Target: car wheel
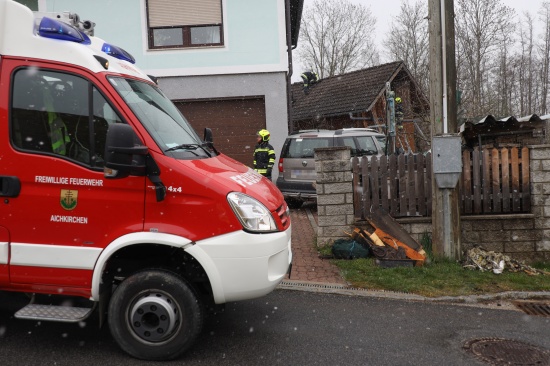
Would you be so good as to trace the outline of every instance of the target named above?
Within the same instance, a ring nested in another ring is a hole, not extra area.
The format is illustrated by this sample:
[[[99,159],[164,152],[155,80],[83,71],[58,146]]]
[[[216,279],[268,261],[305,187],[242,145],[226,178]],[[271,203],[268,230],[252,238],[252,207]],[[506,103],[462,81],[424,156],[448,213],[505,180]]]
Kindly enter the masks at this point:
[[[109,326],[112,335],[121,348],[133,357],[146,360],[169,360],[179,357],[191,346],[202,329],[203,317],[202,308],[194,291],[184,279],[172,273],[159,270],[146,270],[126,278],[116,289],[109,304],[108,315]]]
[[[289,208],[293,209],[297,209],[301,207],[304,201],[302,200],[290,198],[288,198],[284,200],[286,201]]]

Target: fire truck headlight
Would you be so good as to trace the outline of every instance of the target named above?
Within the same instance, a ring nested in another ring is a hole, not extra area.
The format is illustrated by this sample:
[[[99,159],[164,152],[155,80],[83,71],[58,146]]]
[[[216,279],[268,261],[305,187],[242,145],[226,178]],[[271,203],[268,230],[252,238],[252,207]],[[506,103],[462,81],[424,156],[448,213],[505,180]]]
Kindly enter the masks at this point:
[[[257,200],[247,195],[236,192],[230,192],[227,197],[229,203],[235,214],[243,226],[245,230],[255,232],[270,232],[278,230],[275,222],[269,210],[261,203]]]

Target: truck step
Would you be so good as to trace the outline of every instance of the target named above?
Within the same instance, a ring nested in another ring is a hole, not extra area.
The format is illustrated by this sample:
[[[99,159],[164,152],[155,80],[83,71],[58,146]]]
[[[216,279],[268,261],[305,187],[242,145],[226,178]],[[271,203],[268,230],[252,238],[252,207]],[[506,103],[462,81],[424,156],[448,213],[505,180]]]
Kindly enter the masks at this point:
[[[95,308],[60,306],[52,305],[30,304],[15,312],[15,317],[21,319],[64,322],[78,322],[84,320],[92,313]]]

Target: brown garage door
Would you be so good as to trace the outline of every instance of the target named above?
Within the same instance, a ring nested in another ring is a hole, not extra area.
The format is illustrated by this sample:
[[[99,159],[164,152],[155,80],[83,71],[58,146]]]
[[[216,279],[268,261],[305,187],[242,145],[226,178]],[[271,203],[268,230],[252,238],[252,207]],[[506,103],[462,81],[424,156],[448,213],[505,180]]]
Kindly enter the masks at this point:
[[[265,109],[265,102],[263,97],[259,98],[222,99],[214,100],[175,101],[175,104],[197,132],[202,139],[205,127],[212,128],[215,146],[219,151],[248,166],[252,166],[254,147],[256,143],[256,132],[266,126]]]

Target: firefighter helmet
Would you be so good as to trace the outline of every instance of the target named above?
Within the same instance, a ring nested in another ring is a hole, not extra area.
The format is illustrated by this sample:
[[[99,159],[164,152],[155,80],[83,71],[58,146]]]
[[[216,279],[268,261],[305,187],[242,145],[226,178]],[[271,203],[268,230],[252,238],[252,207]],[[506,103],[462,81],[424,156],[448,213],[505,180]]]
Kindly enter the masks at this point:
[[[261,140],[264,142],[269,141],[270,137],[270,134],[268,130],[264,129],[263,129],[259,131],[258,130],[257,136],[261,137]]]
[[[396,97],[395,99],[395,103],[399,103],[398,104],[402,102],[401,98],[400,97]]]

